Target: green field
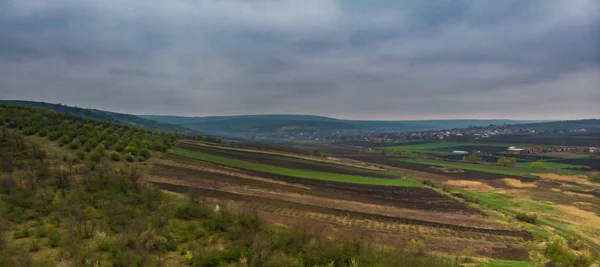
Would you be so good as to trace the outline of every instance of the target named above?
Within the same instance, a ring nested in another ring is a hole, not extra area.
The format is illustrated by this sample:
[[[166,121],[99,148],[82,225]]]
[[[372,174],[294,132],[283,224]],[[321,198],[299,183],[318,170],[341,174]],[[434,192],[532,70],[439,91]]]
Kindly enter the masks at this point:
[[[488,143],[482,143],[462,142],[444,141],[439,142],[430,143],[411,145],[407,145],[388,147],[388,148],[396,150],[401,150],[413,152],[440,155],[452,155],[453,153],[445,151],[439,151],[435,149],[458,147],[467,146],[491,146],[498,147],[521,146],[532,146],[527,144],[510,144]]]
[[[228,166],[253,171],[269,173],[299,178],[323,180],[328,181],[378,185],[393,186],[401,186],[418,187],[423,185],[420,182],[412,178],[404,179],[392,179],[368,177],[322,172],[284,168],[276,166],[255,163],[211,155],[199,152],[195,152],[182,149],[176,149],[172,151],[173,154],[190,158],[197,159]]]
[[[543,161],[545,169],[546,168],[557,169],[578,168],[588,168],[590,167],[580,165],[566,164],[547,161],[546,161],[544,163]],[[527,168],[531,167],[531,166],[533,162],[521,162],[516,164],[519,167],[523,167]]]
[[[467,163],[459,162],[443,161],[423,159],[413,158],[397,158],[393,160],[395,160],[404,162],[413,163],[436,166],[461,169],[466,170],[485,172],[500,174],[521,176],[543,171],[543,170],[531,168],[516,168],[504,167],[492,164],[483,164]]]

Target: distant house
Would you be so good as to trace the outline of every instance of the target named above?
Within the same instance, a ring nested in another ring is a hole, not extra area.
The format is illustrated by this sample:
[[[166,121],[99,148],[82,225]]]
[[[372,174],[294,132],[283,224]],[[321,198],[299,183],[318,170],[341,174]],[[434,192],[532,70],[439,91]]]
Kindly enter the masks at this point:
[[[465,155],[470,154],[466,151],[454,150],[451,152],[454,154],[461,155]]]
[[[514,146],[512,146],[508,148],[507,151],[508,154],[516,154],[516,155],[525,153],[525,149],[521,148],[518,148]]]
[[[590,147],[589,150],[590,153],[595,153],[599,150],[595,147]]]

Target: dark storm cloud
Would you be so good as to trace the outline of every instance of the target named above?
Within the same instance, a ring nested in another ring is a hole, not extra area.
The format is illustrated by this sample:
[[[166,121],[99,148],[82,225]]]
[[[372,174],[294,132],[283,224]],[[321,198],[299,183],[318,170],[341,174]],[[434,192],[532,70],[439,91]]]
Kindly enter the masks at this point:
[[[306,113],[349,118],[383,119],[450,118],[454,117],[537,118],[541,119],[595,117],[600,113],[600,15],[600,5],[594,0],[479,1],[471,0],[401,1],[278,1],[274,0],[250,1],[179,0],[169,1],[42,0],[0,2],[0,98],[41,100],[134,113],[158,114],[205,115],[252,113]]]

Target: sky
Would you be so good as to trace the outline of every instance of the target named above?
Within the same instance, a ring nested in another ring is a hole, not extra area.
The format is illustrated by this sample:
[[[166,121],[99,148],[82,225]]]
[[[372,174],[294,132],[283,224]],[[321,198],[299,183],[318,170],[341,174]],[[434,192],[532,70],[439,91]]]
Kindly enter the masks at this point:
[[[600,118],[600,0],[380,0],[343,1],[311,0],[270,1],[263,0],[0,0],[0,99],[18,99],[50,102],[129,113],[196,116],[254,114],[309,114],[348,119],[395,120],[418,119],[487,118],[552,120],[559,119]]]

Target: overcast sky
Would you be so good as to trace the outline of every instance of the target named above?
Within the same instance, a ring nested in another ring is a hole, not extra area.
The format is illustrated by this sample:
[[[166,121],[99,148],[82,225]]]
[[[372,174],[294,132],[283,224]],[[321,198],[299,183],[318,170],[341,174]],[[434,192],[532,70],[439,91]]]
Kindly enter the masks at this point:
[[[283,1],[201,0],[0,0],[0,99],[36,100],[138,114],[204,115],[265,114],[311,114],[354,119],[386,119],[498,118],[521,119],[571,119],[600,117],[600,0],[539,0],[349,1],[305,0]]]

